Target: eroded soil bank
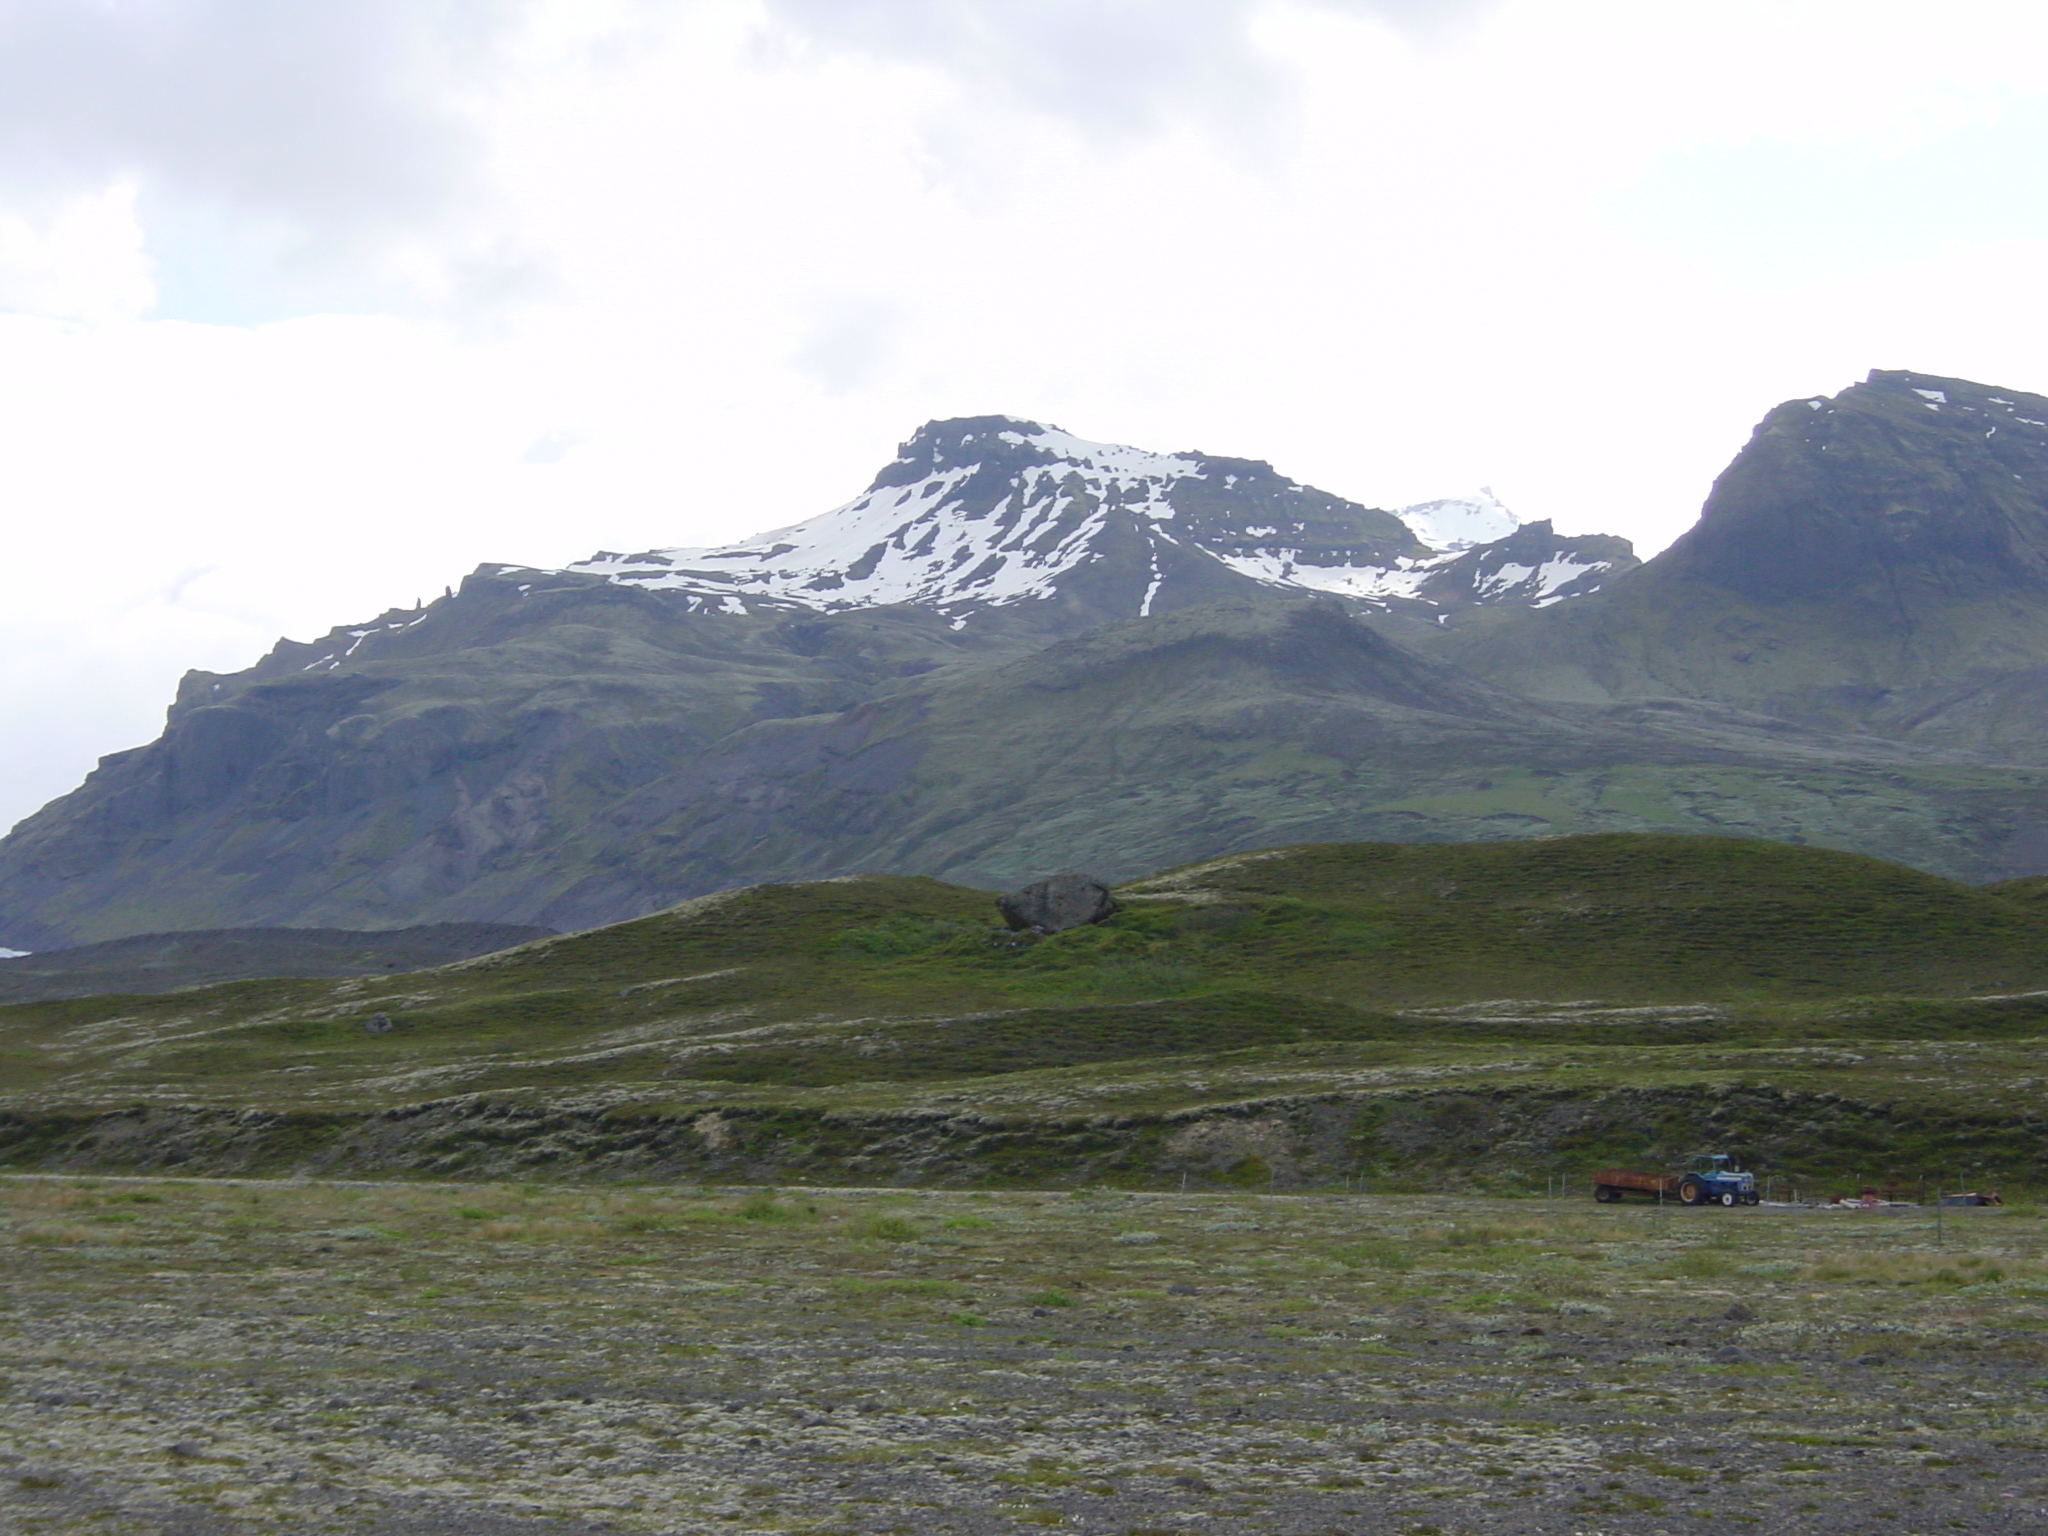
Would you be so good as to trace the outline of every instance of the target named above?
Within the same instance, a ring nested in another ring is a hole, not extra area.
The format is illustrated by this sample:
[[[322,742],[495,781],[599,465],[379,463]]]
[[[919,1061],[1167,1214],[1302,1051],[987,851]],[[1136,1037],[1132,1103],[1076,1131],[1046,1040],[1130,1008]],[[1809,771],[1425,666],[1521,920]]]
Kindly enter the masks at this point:
[[[1150,1113],[1006,1114],[929,1105],[888,1111],[770,1103],[651,1104],[624,1094],[592,1095],[579,1104],[477,1094],[376,1111],[242,1109],[165,1105],[94,1111],[0,1112],[0,1165],[18,1170],[514,1179],[739,1181],[996,1187],[1094,1184],[1147,1188],[1310,1187],[1361,1175],[1413,1188],[1542,1188],[1551,1174],[1580,1173],[1606,1161],[1667,1163],[1704,1148],[1738,1151],[1754,1166],[1809,1187],[1951,1178],[2010,1185],[2048,1182],[2048,1123],[2037,1117],[1734,1084],[1689,1087],[1473,1090],[1298,1094]]]

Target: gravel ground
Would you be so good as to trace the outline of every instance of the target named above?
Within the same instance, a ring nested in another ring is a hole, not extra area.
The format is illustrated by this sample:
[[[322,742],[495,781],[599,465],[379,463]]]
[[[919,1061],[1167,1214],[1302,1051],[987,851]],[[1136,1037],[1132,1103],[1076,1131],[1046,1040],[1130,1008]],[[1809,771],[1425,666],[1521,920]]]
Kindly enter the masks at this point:
[[[1680,1210],[1434,1196],[941,1194],[20,1178],[0,1181],[0,1528],[9,1532],[246,1533],[286,1531],[497,1536],[609,1532],[995,1533],[1042,1526],[1094,1533],[1693,1533],[1756,1525],[1780,1532],[2030,1532],[2048,1529],[2048,1405],[2042,1389],[2048,1226],[2029,1209],[1891,1214]]]

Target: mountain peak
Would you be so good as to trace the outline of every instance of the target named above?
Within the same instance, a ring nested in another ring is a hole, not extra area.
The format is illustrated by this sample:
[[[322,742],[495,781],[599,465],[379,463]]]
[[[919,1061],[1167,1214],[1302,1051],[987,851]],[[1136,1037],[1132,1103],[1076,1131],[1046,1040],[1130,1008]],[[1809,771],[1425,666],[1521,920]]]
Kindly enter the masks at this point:
[[[1048,615],[1061,628],[1130,618],[1263,589],[1334,594],[1379,605],[1432,602],[1418,595],[1433,566],[1513,533],[1520,522],[1488,492],[1421,504],[1396,515],[1302,485],[1263,462],[1192,451],[1168,454],[1081,438],[1056,426],[1003,414],[930,420],[905,441],[860,497],[819,517],[724,546],[600,554],[569,568],[714,611],[835,610],[908,603],[939,609],[958,627],[996,608]]]
[[[1836,394],[1788,400],[1771,409],[1715,484],[1694,527],[1626,580],[1608,585],[1595,600],[1472,633],[1460,659],[1492,680],[1551,699],[1694,698],[1831,728],[1894,735],[1933,750],[1994,751],[2005,761],[2039,761],[2048,692],[2048,396],[1909,370],[1879,370]]]
[[[1046,462],[1052,454],[1031,442],[1049,430],[1039,423],[1002,415],[941,418],[927,422],[899,446],[896,458],[883,468],[867,488],[869,492],[916,483],[933,475],[984,464],[993,459],[1007,461],[1018,466]]]
[[[1462,553],[1479,545],[1507,538],[1523,525],[1521,519],[1496,498],[1490,486],[1473,494],[1413,504],[1401,508],[1398,514],[1422,542],[1447,553]]]
[[[2048,397],[1907,370],[1878,370],[1835,396],[1789,400],[1767,413],[1748,444],[1715,483],[1698,523],[1659,562],[1672,572],[1768,602],[1862,593],[1899,618],[1908,591],[1927,588],[1952,596],[2018,583],[2030,587],[2048,581]]]

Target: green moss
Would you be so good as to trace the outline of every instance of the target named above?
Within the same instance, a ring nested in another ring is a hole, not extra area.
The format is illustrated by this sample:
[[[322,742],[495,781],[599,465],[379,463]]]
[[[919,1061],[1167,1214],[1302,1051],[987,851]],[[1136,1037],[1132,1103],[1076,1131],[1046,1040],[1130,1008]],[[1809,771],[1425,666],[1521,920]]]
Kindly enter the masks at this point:
[[[894,1243],[913,1241],[919,1236],[918,1229],[906,1219],[894,1216],[877,1216],[863,1219],[853,1227],[853,1235],[860,1238]]]

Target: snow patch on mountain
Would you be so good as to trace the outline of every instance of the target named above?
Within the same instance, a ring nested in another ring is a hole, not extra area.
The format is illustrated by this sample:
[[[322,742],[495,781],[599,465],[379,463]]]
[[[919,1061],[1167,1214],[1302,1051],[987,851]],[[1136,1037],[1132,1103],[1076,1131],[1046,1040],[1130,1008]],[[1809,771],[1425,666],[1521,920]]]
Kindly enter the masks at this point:
[[[1030,459],[1000,486],[989,487],[986,460],[945,467],[897,485],[887,471],[868,493],[821,516],[724,546],[656,550],[630,555],[605,552],[567,568],[654,590],[837,609],[911,602],[944,609],[962,602],[998,606],[1051,595],[1058,578],[1094,557],[1098,539],[1116,509],[1158,525],[1175,517],[1169,497],[1175,483],[1204,473],[1197,459],[1084,440],[1058,429],[1018,422],[984,435]],[[971,431],[957,440],[963,450],[977,440]]]
[[[701,611],[739,612],[796,606],[826,611],[894,604],[919,604],[957,617],[968,610],[1053,597],[1068,574],[1139,542],[1130,595],[1136,614],[1150,614],[1172,571],[1206,559],[1267,585],[1378,602],[1414,600],[1431,575],[1465,552],[1511,535],[1523,525],[1490,491],[1410,505],[1391,517],[1302,487],[1254,461],[1159,453],[1084,439],[1057,428],[1004,416],[931,423],[908,442],[865,494],[820,516],[725,545],[600,553],[566,569],[651,591],[681,594]],[[1379,524],[1396,535],[1330,536],[1330,517]],[[1585,572],[1517,576],[1502,592],[1535,578],[1542,593]],[[1419,541],[1399,553],[1401,524]]]
[[[767,599],[829,610],[900,603],[946,604],[963,599],[999,605],[1048,594],[1055,579],[1087,558],[1106,515],[1060,485],[1062,466],[1028,469],[1017,494],[995,511],[964,513],[954,505],[967,473],[943,474],[909,486],[876,491],[814,519],[726,546],[660,550],[631,555],[603,553],[568,568],[655,590]],[[1138,483],[1136,508],[1155,518],[1171,517],[1157,486]]]
[[[1421,584],[1455,552],[1418,560],[1398,559],[1391,565],[1323,565],[1304,563],[1294,551],[1257,552],[1216,552],[1216,558],[1240,574],[1271,584],[1370,600],[1414,598]]]
[[[1520,600],[1542,608],[1562,599],[1562,588],[1587,576],[1610,568],[1606,562],[1576,560],[1567,557],[1546,561],[1536,565],[1505,564],[1490,572],[1475,585],[1475,595],[1482,601]]]
[[[1040,448],[1089,475],[1101,474],[1128,486],[1159,488],[1186,476],[1203,474],[1200,460],[1178,455],[1164,455],[1122,445],[1097,443],[1077,437],[1058,428],[1041,427],[1029,432],[1013,428],[997,434],[1005,442]],[[1147,513],[1157,518],[1171,518],[1172,509],[1159,500],[1146,501]]]
[[[1521,520],[1495,497],[1490,487],[1483,487],[1476,494],[1424,502],[1401,508],[1396,515],[1426,544],[1439,551],[1457,553],[1504,538],[1522,526]]]

